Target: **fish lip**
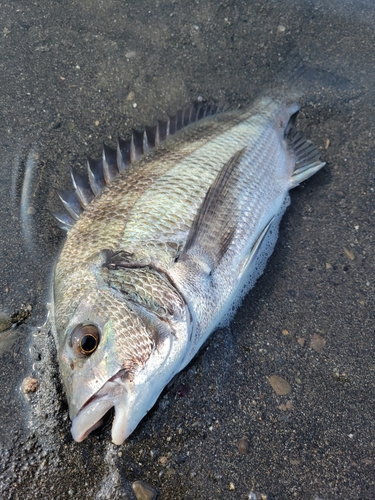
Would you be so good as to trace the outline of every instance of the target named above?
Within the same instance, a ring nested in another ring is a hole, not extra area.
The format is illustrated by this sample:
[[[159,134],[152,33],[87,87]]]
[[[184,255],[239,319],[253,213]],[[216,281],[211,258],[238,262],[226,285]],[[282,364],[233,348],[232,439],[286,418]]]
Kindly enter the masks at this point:
[[[88,437],[90,433],[102,425],[104,416],[113,408],[115,409],[115,414],[112,426],[112,437],[116,445],[122,443],[116,443],[116,435],[114,438],[114,428],[116,421],[120,420],[121,427],[121,417],[124,417],[124,411],[129,394],[129,383],[126,376],[129,372],[126,370],[121,370],[110,379],[91,397],[87,400],[72,420],[71,432],[73,439],[77,442],[81,442]],[[119,434],[119,422],[117,422],[117,434]],[[116,411],[121,415],[116,420]],[[117,435],[117,442],[120,438]],[[126,435],[121,442],[127,437]]]

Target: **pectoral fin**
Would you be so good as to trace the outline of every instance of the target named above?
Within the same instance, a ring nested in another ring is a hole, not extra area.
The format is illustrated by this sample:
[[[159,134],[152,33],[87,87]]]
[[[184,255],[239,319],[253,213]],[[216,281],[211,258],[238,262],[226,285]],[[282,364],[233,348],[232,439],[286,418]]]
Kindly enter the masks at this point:
[[[205,273],[210,274],[215,270],[228,249],[233,239],[241,209],[236,210],[234,205],[236,201],[236,188],[241,178],[241,164],[245,152],[245,148],[237,152],[224,166],[209,189],[201,206],[194,220],[183,249],[177,262],[195,261]]]

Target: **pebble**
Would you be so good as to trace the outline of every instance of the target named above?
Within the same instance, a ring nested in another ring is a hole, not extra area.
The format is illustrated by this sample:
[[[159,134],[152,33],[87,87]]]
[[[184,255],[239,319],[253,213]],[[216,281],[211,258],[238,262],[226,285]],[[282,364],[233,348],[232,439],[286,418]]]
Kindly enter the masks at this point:
[[[246,455],[244,454],[248,454],[249,450],[249,443],[248,439],[244,437],[245,438],[241,438],[237,443],[237,447],[240,453]]]
[[[324,338],[317,334],[314,334],[310,342],[310,347],[317,352],[320,353],[322,352],[326,344],[326,340]]]
[[[10,317],[4,313],[2,312],[0,312],[0,332],[2,332],[8,329],[12,326],[12,321]]]
[[[21,387],[22,392],[26,394],[36,392],[37,388],[38,390],[39,383],[37,379],[30,377],[26,377],[23,381]]]
[[[281,395],[287,395],[291,393],[292,389],[289,383],[282,377],[277,375],[273,375],[268,378],[268,379],[271,386],[276,393],[276,394]]]
[[[344,246],[344,251],[346,255],[350,260],[354,260],[355,258],[355,256],[353,252],[345,247]]]
[[[137,500],[154,500],[156,499],[158,495],[158,491],[152,486],[145,482],[140,480],[138,481],[134,481],[132,484],[132,488],[135,494]]]
[[[21,324],[30,316],[32,309],[32,307],[29,303],[26,308],[22,310],[16,311],[13,315],[12,313],[11,319],[12,323],[16,323]]]
[[[230,482],[229,485],[229,489],[230,491],[234,491],[235,490],[235,486],[233,482]]]

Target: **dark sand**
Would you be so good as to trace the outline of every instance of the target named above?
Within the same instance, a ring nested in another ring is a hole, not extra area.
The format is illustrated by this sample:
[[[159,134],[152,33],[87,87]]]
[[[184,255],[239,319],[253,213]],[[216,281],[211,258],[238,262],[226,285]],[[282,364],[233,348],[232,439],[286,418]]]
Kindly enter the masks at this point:
[[[0,26],[0,313],[11,315],[32,305],[31,316],[20,327],[0,333],[0,498],[5,499],[134,499],[131,483],[141,479],[159,490],[161,499],[242,499],[251,498],[316,500],[375,499],[375,387],[374,307],[375,271],[373,243],[375,183],[374,156],[375,9],[371,0],[333,1],[129,1],[17,1],[2,3]],[[189,366],[165,390],[156,406],[122,447],[110,444],[109,427],[79,445],[72,441],[66,403],[61,387],[48,328],[37,329],[46,319],[51,269],[64,237],[48,213],[58,204],[57,191],[69,187],[69,167],[84,166],[86,155],[99,156],[102,141],[114,142],[118,133],[127,134],[130,128],[152,123],[200,97],[210,102],[247,104],[266,89],[281,89],[283,96],[291,89],[301,90],[299,128],[321,148],[327,167],[292,193],[292,203],[283,220],[277,246],[262,277],[244,301],[229,329],[217,331]],[[291,384],[291,394],[279,397],[268,382],[270,375],[279,375]],[[39,379],[38,392],[26,398],[19,389],[25,376]],[[184,397],[177,396],[183,383],[189,390]]]

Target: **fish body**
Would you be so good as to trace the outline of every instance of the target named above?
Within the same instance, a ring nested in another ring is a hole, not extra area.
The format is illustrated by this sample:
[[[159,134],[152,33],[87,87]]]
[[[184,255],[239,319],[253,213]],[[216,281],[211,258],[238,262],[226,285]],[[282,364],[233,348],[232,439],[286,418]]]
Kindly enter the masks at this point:
[[[112,441],[119,445],[129,436],[175,374],[186,366],[216,327],[229,321],[244,295],[260,275],[277,239],[279,221],[289,202],[288,191],[322,167],[318,151],[295,130],[292,117],[298,110],[297,104],[285,105],[264,96],[247,109],[237,109],[219,113],[213,108],[190,107],[166,123],[159,122],[157,127],[147,128],[144,134],[133,133],[130,142],[119,141],[117,152],[105,146],[101,163],[89,162],[89,182],[73,174],[74,194],[61,197],[70,215],[58,218],[70,230],[55,267],[52,315],[61,373],[67,395],[74,439],[80,442],[100,424],[102,417],[114,406],[115,412],[112,428]]]

